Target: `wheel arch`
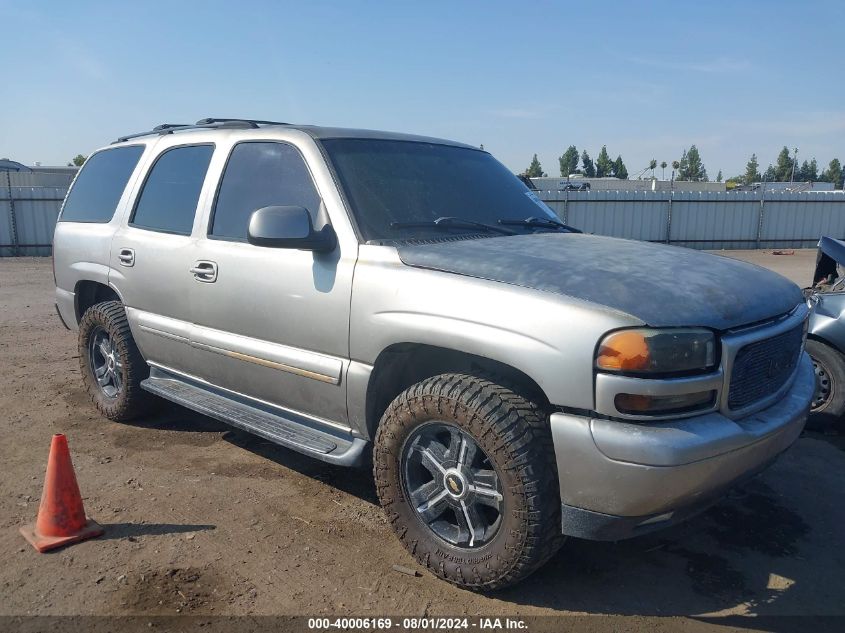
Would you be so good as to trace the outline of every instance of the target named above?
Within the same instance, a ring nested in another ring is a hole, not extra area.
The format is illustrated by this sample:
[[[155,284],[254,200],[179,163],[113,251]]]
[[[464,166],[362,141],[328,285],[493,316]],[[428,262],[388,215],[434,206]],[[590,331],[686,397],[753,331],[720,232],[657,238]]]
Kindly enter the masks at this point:
[[[79,324],[86,310],[93,305],[106,301],[114,300],[122,302],[122,299],[117,291],[111,286],[98,281],[88,280],[79,280],[74,287],[74,311],[77,324]]]
[[[394,343],[383,350],[377,357],[367,383],[365,407],[365,416],[368,435],[373,438],[381,418],[390,403],[403,391],[421,380],[444,373],[466,373],[490,377],[505,382],[507,386],[546,408],[550,407],[548,398],[536,380],[516,367],[497,360],[453,349],[418,343]]]
[[[809,332],[807,335],[807,339],[825,345],[835,351],[841,354],[845,355],[845,350],[843,350],[842,345],[837,344],[836,342],[826,337],[821,336],[815,333]]]

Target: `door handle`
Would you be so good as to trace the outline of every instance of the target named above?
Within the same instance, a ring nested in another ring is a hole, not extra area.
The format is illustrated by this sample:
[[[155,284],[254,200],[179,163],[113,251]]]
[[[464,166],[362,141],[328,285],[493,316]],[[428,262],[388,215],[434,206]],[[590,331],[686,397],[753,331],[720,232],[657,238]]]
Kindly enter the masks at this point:
[[[216,281],[218,272],[218,268],[215,262],[204,260],[195,262],[194,266],[189,269],[189,271],[194,277],[198,281],[206,283],[212,283]]]
[[[119,251],[118,257],[119,261],[122,266],[131,267],[135,264],[135,253],[133,249],[129,248],[124,248]]]

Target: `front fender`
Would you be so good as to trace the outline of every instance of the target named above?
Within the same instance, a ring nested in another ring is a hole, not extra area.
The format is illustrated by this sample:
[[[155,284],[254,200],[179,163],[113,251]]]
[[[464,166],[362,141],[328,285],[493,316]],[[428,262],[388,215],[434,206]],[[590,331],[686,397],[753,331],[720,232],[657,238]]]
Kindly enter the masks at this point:
[[[830,344],[841,352],[845,352],[845,293],[819,293],[814,296],[816,301],[810,317],[808,328],[808,335],[823,342]]]
[[[538,384],[551,404],[591,410],[594,405],[593,356],[598,340],[609,330],[628,325],[641,325],[640,321],[590,303],[513,285],[406,266],[400,262],[395,248],[365,245],[361,248],[354,278],[350,330],[350,353],[352,360],[372,365],[384,349],[399,343],[418,343],[476,355],[508,365],[524,373]]]

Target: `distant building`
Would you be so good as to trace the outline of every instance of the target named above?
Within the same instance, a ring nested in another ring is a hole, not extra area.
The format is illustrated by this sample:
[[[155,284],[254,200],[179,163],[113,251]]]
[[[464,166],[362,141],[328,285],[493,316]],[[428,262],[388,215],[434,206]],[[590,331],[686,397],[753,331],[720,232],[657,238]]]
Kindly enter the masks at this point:
[[[21,163],[3,158],[5,159],[0,159],[0,171],[17,172],[30,172],[32,169]]]
[[[611,177],[607,178],[588,178],[581,175],[567,177],[540,177],[531,179],[539,190],[563,191],[567,189],[567,185],[573,183],[589,183],[591,191],[615,190],[636,191],[692,191],[723,192],[727,190],[724,182],[710,182],[668,181],[655,179],[631,180],[625,180]]]
[[[740,185],[733,190],[738,191],[758,191],[762,186],[766,192],[794,192],[817,191],[834,191],[834,183],[826,182],[770,182],[762,183],[759,182],[748,185]]]
[[[0,180],[0,186],[25,187],[68,187],[80,168],[73,166],[44,166],[40,165],[28,166],[14,160],[3,158],[0,162],[0,174],[4,174]]]

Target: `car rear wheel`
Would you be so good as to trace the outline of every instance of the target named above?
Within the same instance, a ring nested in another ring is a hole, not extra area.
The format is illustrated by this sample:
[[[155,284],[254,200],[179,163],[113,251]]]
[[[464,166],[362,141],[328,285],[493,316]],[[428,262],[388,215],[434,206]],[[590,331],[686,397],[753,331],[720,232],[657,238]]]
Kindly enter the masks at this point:
[[[845,412],[845,359],[840,352],[825,344],[815,340],[809,339],[806,345],[806,349],[812,360],[816,379],[816,385],[807,426],[812,429],[821,429],[840,422]]]
[[[87,309],[80,321],[78,343],[80,366],[84,384],[93,403],[104,416],[114,421],[127,421],[150,411],[157,402],[155,397],[141,389],[140,382],[149,375],[149,369],[136,345],[131,333],[123,305],[118,301],[109,301],[94,305]]]
[[[469,589],[490,590],[512,585],[539,568],[561,545],[560,500],[554,456],[546,415],[539,405],[501,385],[476,375],[448,374],[427,379],[407,389],[391,403],[381,420],[374,448],[374,472],[379,499],[398,537],[418,562],[445,580]]]

